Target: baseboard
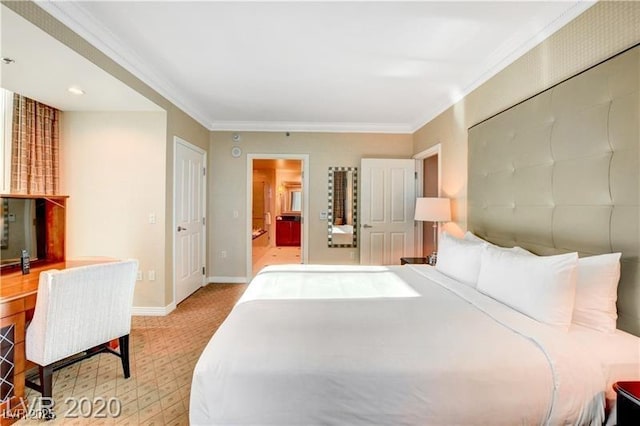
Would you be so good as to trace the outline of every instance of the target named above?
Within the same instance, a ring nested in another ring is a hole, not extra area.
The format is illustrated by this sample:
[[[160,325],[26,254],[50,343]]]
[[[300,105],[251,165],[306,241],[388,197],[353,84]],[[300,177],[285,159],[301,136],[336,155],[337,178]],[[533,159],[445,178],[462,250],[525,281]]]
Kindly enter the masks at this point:
[[[176,309],[176,305],[174,301],[172,303],[164,307],[138,307],[134,306],[132,309],[132,316],[163,316],[167,315],[171,312]]]
[[[215,276],[211,277],[207,277],[207,283],[238,283],[243,284],[247,283],[247,281],[246,277],[242,277],[234,276],[236,277],[228,276]]]

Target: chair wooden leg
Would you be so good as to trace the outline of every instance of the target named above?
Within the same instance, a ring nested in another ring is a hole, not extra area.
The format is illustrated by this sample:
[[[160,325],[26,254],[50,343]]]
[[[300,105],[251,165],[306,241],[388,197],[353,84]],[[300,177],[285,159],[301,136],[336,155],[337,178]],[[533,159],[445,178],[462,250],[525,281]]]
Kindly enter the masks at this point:
[[[39,370],[39,375],[41,390],[42,397],[51,398],[52,396],[52,383],[53,365],[52,364],[45,366],[38,366]]]
[[[126,335],[119,338],[120,354],[125,379],[130,377],[129,349],[129,335]]]

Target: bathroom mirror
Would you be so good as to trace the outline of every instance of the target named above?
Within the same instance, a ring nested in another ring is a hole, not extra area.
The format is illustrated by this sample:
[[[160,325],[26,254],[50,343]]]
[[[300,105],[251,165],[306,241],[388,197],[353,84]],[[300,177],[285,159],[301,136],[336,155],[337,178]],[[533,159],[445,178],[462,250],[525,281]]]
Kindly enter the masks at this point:
[[[302,196],[301,183],[293,181],[286,181],[281,183],[278,189],[278,193],[280,197],[280,214],[293,213],[301,214]]]
[[[301,212],[302,198],[301,194],[302,195],[300,190],[293,190],[289,192],[290,203],[289,204],[290,208],[289,211],[294,212]]]
[[[357,247],[357,174],[357,167],[329,167],[328,182],[328,211],[327,215],[328,227],[328,247]]]

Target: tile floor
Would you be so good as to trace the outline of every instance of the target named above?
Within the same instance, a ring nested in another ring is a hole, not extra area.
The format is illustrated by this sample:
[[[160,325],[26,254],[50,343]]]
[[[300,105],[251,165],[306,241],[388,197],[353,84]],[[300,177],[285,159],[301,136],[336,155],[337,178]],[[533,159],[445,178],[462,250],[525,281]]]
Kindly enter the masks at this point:
[[[193,369],[203,349],[245,289],[245,284],[211,284],[199,290],[179,305],[176,310],[163,317],[133,317],[130,341],[131,351],[131,377],[124,380],[120,359],[110,354],[102,354],[60,370],[54,374],[53,393],[57,418],[46,425],[65,424],[171,425],[188,425],[189,396]],[[102,407],[111,398],[115,398],[110,413],[116,412],[117,403],[122,407],[118,416],[109,417],[109,411]],[[17,425],[46,424],[41,420],[22,419]],[[98,418],[94,415],[82,417],[93,409],[100,412],[100,408],[107,418]],[[27,388],[28,400],[40,394]],[[86,397],[81,408],[73,405],[80,402]]]
[[[301,247],[294,247],[282,246],[280,247],[271,247],[259,258],[253,260],[253,272],[254,276],[265,266],[277,264],[284,264],[301,263]]]

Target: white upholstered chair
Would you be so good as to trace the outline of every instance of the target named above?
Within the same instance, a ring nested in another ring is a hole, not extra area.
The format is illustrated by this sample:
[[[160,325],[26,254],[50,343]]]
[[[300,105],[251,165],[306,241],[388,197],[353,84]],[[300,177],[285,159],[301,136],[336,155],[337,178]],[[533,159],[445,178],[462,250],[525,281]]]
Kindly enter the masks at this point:
[[[53,371],[101,352],[107,351],[113,353],[121,358],[125,379],[130,376],[128,349],[134,288],[138,265],[137,260],[125,260],[59,270],[41,271],[34,316],[26,331],[26,358],[39,366],[40,386],[29,380],[25,381],[27,386],[38,391],[45,397],[52,397],[52,375]],[[109,341],[119,339],[120,349],[118,353],[109,347]]]

